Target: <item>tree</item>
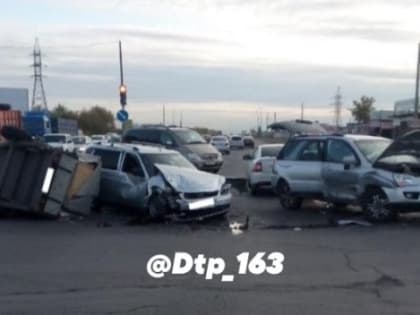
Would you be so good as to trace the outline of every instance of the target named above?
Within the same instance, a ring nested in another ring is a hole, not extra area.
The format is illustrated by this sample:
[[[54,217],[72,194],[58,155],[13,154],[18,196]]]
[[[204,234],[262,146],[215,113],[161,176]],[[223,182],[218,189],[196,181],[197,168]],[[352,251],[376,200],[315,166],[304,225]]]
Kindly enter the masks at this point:
[[[360,100],[354,100],[353,103],[353,107],[351,110],[352,115],[357,122],[360,123],[368,123],[370,120],[371,113],[376,109],[372,106],[375,101],[376,100],[372,97],[362,96]]]
[[[73,119],[78,120],[78,113],[69,109],[63,105],[62,104],[58,104],[51,112],[51,116],[56,118],[60,118]]]
[[[79,118],[78,120],[79,124],[79,128],[84,132],[82,133],[90,135],[95,134],[104,134],[115,130],[115,123],[114,116],[112,112],[97,105],[87,110],[82,110],[79,114]]]

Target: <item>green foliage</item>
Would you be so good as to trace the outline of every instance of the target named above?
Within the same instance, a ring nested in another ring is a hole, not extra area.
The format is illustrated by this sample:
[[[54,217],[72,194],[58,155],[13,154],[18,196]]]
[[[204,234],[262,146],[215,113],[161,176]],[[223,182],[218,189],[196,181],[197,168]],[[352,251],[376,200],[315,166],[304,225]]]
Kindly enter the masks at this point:
[[[353,103],[353,107],[351,110],[352,115],[357,122],[360,123],[368,123],[370,120],[371,113],[376,109],[372,106],[375,101],[376,100],[372,97],[362,96],[360,100],[354,100]]]
[[[114,114],[110,111],[97,105],[87,110],[82,110],[79,114],[78,120],[79,126],[83,133],[88,135],[97,134],[104,134],[115,130],[115,125]]]
[[[50,113],[52,117],[59,118],[74,119],[78,121],[79,128],[83,131],[83,133],[88,135],[95,134],[104,134],[110,132],[115,131],[115,127],[114,116],[112,112],[104,108],[97,105],[89,109],[85,109],[79,112],[70,110],[65,106],[59,103]]]
[[[73,119],[78,120],[78,113],[75,111],[69,110],[68,108],[61,104],[59,104],[50,112],[52,117],[59,118]]]

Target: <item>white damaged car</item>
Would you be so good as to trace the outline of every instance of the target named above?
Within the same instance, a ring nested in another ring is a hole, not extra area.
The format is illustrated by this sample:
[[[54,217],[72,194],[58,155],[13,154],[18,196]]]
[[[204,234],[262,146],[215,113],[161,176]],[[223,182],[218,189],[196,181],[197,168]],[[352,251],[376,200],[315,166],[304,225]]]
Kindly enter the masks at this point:
[[[98,201],[99,206],[106,205],[138,209],[144,214],[154,219],[171,218],[177,220],[201,220],[206,218],[227,214],[231,201],[230,184],[226,183],[225,177],[197,170],[195,166],[178,152],[157,147],[125,144],[117,145],[92,145],[85,152],[101,157],[102,165],[100,191]]]

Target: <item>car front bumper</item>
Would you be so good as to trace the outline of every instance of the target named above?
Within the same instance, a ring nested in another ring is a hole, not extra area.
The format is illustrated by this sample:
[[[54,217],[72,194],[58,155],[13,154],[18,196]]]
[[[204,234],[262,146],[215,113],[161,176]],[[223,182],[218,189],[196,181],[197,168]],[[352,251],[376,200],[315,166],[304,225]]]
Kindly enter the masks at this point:
[[[420,186],[408,186],[401,188],[383,188],[383,190],[387,196],[388,200],[388,207],[392,209],[398,210],[400,212],[413,212],[420,211]]]
[[[199,165],[196,165],[196,167],[200,170],[210,172],[215,172],[219,171],[223,164],[223,161],[216,161],[218,162],[207,163],[203,163]]]

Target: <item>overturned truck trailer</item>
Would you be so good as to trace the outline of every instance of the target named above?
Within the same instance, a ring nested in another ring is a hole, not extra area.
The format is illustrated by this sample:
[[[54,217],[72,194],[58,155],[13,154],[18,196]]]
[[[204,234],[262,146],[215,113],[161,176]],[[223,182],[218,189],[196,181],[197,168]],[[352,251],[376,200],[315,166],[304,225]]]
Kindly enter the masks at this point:
[[[57,217],[64,211],[87,215],[99,191],[100,162],[96,160],[86,160],[81,161],[74,157],[60,152],[42,144],[36,143],[17,143],[12,142],[0,145],[0,211],[11,210],[28,212],[46,216]]]

